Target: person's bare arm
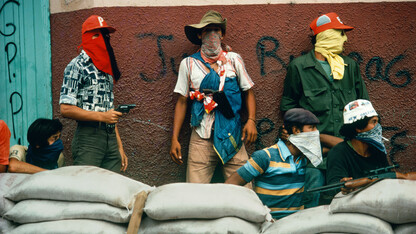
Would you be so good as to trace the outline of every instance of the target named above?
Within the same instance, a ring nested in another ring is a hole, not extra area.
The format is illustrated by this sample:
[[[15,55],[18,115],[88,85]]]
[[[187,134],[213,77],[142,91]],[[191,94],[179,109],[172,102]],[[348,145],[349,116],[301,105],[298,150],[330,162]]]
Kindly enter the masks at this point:
[[[250,90],[245,91],[245,103],[247,108],[248,114],[248,118],[247,122],[244,127],[242,133],[242,138],[240,139],[244,140],[246,145],[250,145],[250,144],[255,142],[257,138],[257,131],[255,117],[256,119],[256,104],[254,92],[252,89],[248,89]]]
[[[121,156],[121,171],[126,171],[128,164],[128,159],[126,154],[125,154],[121,139],[121,137],[120,137],[117,125],[116,124],[115,129],[116,137],[119,151]]]
[[[17,160],[19,159],[14,158],[10,158],[8,170],[8,172],[15,173],[21,173],[32,174],[43,171],[46,171],[46,169],[41,168],[37,166],[24,162]]]
[[[117,123],[118,119],[122,116],[122,113],[114,110],[115,109],[112,109],[106,112],[89,111],[83,110],[83,109],[73,105],[65,104],[61,104],[60,106],[60,110],[63,117],[69,118],[80,121],[91,121],[104,122],[110,124],[112,124]]]
[[[225,182],[225,184],[230,184],[239,185],[243,186],[247,184],[249,182],[247,182],[236,172],[234,172]]]
[[[181,151],[181,146],[178,140],[180,130],[184,121],[186,113],[187,105],[187,97],[180,95],[176,103],[174,116],[173,131],[172,135],[171,144],[170,155],[173,161],[179,165],[183,163]]]

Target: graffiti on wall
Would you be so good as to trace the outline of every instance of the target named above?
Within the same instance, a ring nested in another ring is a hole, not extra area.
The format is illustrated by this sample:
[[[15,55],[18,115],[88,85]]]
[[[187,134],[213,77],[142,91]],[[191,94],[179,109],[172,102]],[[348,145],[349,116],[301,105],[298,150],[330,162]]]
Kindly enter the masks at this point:
[[[22,111],[23,101],[21,93],[17,91],[11,93],[9,99],[10,107],[11,111],[13,136],[15,140],[17,139],[18,144],[21,144],[21,138],[16,135],[15,121],[15,116]],[[7,72],[9,84],[11,84],[16,81],[16,73],[12,71],[11,66],[15,59],[18,52],[18,48],[15,42],[11,41],[6,44],[4,50],[7,63]],[[0,30],[1,35],[6,38],[14,38],[10,36],[13,36],[16,32],[16,25],[10,22],[5,24],[5,31]],[[9,4],[13,4],[16,6],[20,6],[19,2],[13,0],[5,1],[0,9],[0,16],[3,12],[5,7]],[[6,31],[12,31],[8,33]],[[15,108],[16,105],[19,108]]]
[[[412,76],[410,71],[406,69],[399,69],[400,63],[405,61],[407,54],[399,54],[389,61],[378,56],[375,56],[364,62],[363,56],[358,52],[353,51],[347,55],[355,60],[361,67],[364,67],[364,77],[371,82],[378,81],[382,81],[395,88],[400,88],[407,87],[412,81]],[[273,72],[271,68],[267,66],[271,60],[275,60],[280,64],[282,69],[286,70],[289,64],[295,57],[295,55],[289,55],[287,59],[283,59],[279,52],[281,45],[278,39],[272,36],[263,36],[257,42],[255,50],[259,64],[260,76],[263,77]],[[152,33],[145,33],[136,36],[139,41],[145,38],[150,38],[156,42],[155,45],[156,52],[160,61],[160,70],[157,76],[152,78],[142,72],[139,72],[139,78],[147,82],[153,82],[161,79],[167,77],[170,65],[173,75],[178,75],[177,66],[173,57],[168,58],[161,44],[167,41],[171,42],[174,41],[173,35],[156,35]],[[407,131],[395,126],[383,126],[383,130],[388,134],[393,134],[390,138],[390,150],[389,157],[392,163],[396,163],[396,154],[402,151],[405,151],[409,144],[402,144],[403,139],[409,139],[413,136],[409,136]],[[258,138],[255,144],[255,149],[258,150],[267,146],[271,142],[264,142],[264,138],[270,139],[270,134],[276,134],[276,136],[271,136],[274,141],[278,141],[278,134],[275,133],[280,126],[272,120],[268,118],[259,118],[257,124]],[[307,51],[302,51],[299,55],[307,54]],[[183,54],[180,59],[185,58],[188,54]]]

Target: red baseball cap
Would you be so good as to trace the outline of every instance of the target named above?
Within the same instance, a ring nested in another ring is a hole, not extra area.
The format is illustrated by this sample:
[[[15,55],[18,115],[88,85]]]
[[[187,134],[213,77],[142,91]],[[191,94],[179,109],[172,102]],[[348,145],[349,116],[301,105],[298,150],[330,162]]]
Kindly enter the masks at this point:
[[[340,19],[338,15],[336,13],[332,12],[320,16],[313,21],[310,25],[310,27],[313,31],[315,35],[326,30],[331,29],[337,29],[350,30],[354,29],[353,27],[345,25]]]
[[[90,17],[85,20],[82,26],[82,34],[86,33],[85,32],[97,29],[103,28],[107,28],[111,34],[117,30],[115,28],[108,26],[104,19],[100,16],[96,15],[91,15]]]

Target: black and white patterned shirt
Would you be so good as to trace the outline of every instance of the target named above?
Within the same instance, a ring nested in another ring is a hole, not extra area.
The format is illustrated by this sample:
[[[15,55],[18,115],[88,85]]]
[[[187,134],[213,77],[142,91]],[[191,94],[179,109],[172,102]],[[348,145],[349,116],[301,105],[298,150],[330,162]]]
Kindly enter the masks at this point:
[[[80,54],[71,61],[67,66],[64,72],[64,77],[60,95],[60,99],[59,104],[65,104],[74,105],[88,111],[92,111],[105,112],[113,108],[113,102],[114,98],[113,89],[113,78],[112,76],[97,69],[90,58],[83,49]]]

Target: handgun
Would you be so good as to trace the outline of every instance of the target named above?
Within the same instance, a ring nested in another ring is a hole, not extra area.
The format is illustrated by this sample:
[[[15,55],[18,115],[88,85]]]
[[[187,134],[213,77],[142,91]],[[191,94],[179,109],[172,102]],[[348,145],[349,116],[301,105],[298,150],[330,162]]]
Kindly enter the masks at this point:
[[[134,104],[121,104],[123,105],[119,105],[116,110],[116,111],[124,113],[129,113],[130,109],[132,109],[136,107],[136,105]]]

